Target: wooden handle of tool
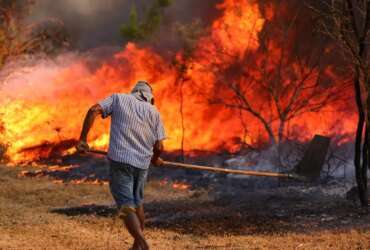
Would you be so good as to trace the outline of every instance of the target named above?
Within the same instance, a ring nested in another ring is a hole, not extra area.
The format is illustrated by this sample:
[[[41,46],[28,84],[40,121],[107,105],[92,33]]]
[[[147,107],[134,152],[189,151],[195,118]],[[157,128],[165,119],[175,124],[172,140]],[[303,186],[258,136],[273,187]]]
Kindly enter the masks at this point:
[[[163,161],[164,167],[177,168],[196,170],[207,171],[219,173],[232,174],[244,175],[253,176],[277,177],[290,178],[295,178],[291,174],[270,172],[256,171],[242,170],[228,169],[216,167],[212,167],[196,165],[192,164],[181,163],[168,161]],[[102,150],[90,149],[89,152],[98,154],[107,155],[107,152]]]
[[[107,155],[107,152],[102,150],[93,149],[89,149],[88,152],[91,153],[99,154],[103,155]]]
[[[247,175],[252,176],[256,176],[277,177],[291,177],[291,175],[284,173],[267,172],[257,171],[242,170],[228,169],[216,167],[201,166],[197,165],[181,163],[176,162],[164,161],[164,165],[167,167],[179,168],[195,170],[200,170],[213,172],[229,174]]]

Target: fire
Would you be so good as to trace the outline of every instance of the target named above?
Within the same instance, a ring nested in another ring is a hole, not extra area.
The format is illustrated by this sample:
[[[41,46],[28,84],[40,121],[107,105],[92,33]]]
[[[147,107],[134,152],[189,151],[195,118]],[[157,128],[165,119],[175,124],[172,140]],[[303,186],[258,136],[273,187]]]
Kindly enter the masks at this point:
[[[62,173],[67,173],[76,168],[81,167],[78,165],[70,165],[66,166],[54,165],[49,166],[40,164],[32,164],[32,167],[37,168],[32,170],[24,170],[19,173],[17,177],[32,177],[36,178],[49,176],[53,176],[53,182],[57,184],[74,184],[78,185],[79,184],[102,185],[108,185],[108,181],[98,179],[94,174],[78,179],[67,180],[63,178]]]
[[[108,181],[104,181],[97,179],[93,180],[89,180],[86,178],[84,178],[80,180],[73,180],[67,183],[69,183],[77,185],[81,184],[98,185],[108,185]]]
[[[164,121],[168,137],[165,145],[167,150],[178,150],[181,146],[182,130],[179,108],[179,87],[176,82],[177,76],[176,69],[174,65],[149,47],[142,47],[133,43],[128,43],[123,50],[112,58],[91,67],[89,59],[71,54],[63,55],[54,60],[46,60],[28,68],[17,69],[18,73],[7,78],[0,90],[0,126],[2,130],[0,141],[7,145],[7,156],[14,162],[32,161],[42,158],[66,154],[74,152],[73,146],[79,136],[84,115],[91,105],[115,92],[128,92],[135,81],[145,79],[153,84],[156,103]],[[237,150],[242,136],[246,143],[254,144],[263,133],[263,127],[252,117],[244,114],[243,118],[248,121],[248,135],[243,135],[243,129],[239,113],[225,108],[208,105],[203,94],[213,96],[218,86],[217,73],[211,71],[212,65],[215,64],[226,69],[234,62],[235,58],[242,58],[245,54],[258,49],[260,45],[259,36],[267,20],[273,19],[274,14],[272,8],[267,9],[266,17],[262,16],[257,1],[241,0],[225,0],[215,7],[223,12],[211,25],[210,32],[199,39],[193,57],[188,63],[187,80],[184,84],[184,100],[185,150],[216,150],[222,147],[232,151]],[[350,135],[354,130],[354,115],[346,116],[341,125],[336,123],[338,113],[336,107],[328,107],[329,112],[319,115],[311,113],[291,123],[291,127],[305,134],[301,137],[308,140],[315,133],[326,134],[335,131]],[[91,146],[106,150],[109,138],[109,121],[97,120],[88,139]],[[186,184],[173,183],[174,187],[187,190]],[[181,51],[176,57],[181,58]],[[256,103],[260,102],[256,95]]]
[[[178,181],[171,182],[166,178],[162,180],[159,183],[160,186],[166,186],[170,185],[173,189],[184,191],[189,190],[191,187],[191,185],[187,183]]]
[[[191,186],[189,184],[178,182],[176,182],[172,184],[172,186],[174,189],[183,190],[188,190]]]

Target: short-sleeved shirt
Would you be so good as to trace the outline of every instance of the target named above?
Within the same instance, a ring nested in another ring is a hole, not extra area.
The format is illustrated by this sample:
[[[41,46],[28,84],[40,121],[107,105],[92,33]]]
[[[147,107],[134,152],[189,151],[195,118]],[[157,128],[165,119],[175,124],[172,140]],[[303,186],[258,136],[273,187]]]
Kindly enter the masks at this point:
[[[103,110],[103,118],[111,117],[110,139],[109,143],[108,158],[114,161],[128,164],[141,169],[146,169],[149,167],[153,153],[153,147],[156,141],[164,140],[166,136],[159,112],[154,106],[147,102],[139,100],[134,96],[130,94],[114,94],[99,102],[99,104]]]

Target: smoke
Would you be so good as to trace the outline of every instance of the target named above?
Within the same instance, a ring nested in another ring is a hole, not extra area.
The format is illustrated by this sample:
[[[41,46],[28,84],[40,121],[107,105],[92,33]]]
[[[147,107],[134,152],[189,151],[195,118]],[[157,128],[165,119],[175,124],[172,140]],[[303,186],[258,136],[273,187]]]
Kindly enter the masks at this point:
[[[20,99],[23,100],[51,100],[55,99],[54,93],[57,93],[62,88],[68,87],[67,85],[55,84],[55,79],[65,70],[71,67],[77,62],[82,60],[82,56],[80,56],[76,53],[63,53],[54,58],[40,58],[30,63],[28,59],[14,61],[10,64],[7,64],[2,71],[3,79],[1,87],[1,94],[12,100]],[[81,75],[89,75],[88,69],[81,65],[80,70]]]
[[[73,46],[80,50],[84,50],[104,46],[117,46],[122,47],[126,42],[119,32],[120,26],[128,21],[130,11],[132,6],[136,6],[140,15],[152,4],[154,0],[107,0],[103,1],[99,0],[52,0],[37,0],[27,21],[32,22],[40,22],[50,19],[56,19],[63,22],[68,33],[70,34]],[[171,33],[173,31],[171,27],[174,22],[190,22],[195,19],[200,19],[206,23],[210,22],[218,13],[214,5],[221,1],[209,0],[204,1],[192,0],[175,0],[172,6],[166,9],[164,15],[164,21],[160,30],[158,38],[161,44],[174,40]]]
[[[77,1],[69,0],[57,0],[53,1],[47,0],[38,0],[32,10],[28,21],[33,22],[42,22],[49,19],[57,19],[63,22],[68,33],[71,37],[72,43],[77,49],[88,49],[106,45],[118,45],[122,40],[119,33],[119,25],[127,21],[127,17],[130,9],[130,5],[132,1],[124,0],[108,0],[104,1],[94,0],[81,0]]]

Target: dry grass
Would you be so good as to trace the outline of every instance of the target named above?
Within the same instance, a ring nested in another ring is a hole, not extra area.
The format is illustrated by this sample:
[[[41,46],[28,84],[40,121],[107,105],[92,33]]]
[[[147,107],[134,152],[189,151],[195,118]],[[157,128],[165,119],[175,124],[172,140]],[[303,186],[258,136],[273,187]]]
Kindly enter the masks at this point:
[[[237,212],[232,214],[233,208],[221,203],[215,203],[208,196],[206,191],[192,192],[174,191],[169,187],[160,187],[157,182],[151,181],[147,189],[147,205],[150,222],[146,230],[146,235],[153,249],[370,249],[370,231],[368,221],[363,224],[355,223],[344,227],[332,226],[326,227],[321,224],[309,224],[302,226],[297,217],[285,218],[267,217],[242,210],[245,208],[236,208]],[[87,204],[111,205],[112,201],[107,186],[55,184],[50,179],[44,178],[35,179],[29,178],[17,178],[18,169],[0,168],[0,249],[129,249],[132,240],[119,221],[114,222],[112,209],[91,206],[83,207]],[[201,213],[212,210],[212,213]],[[172,215],[180,215],[178,219]],[[60,211],[54,209],[66,208]]]

